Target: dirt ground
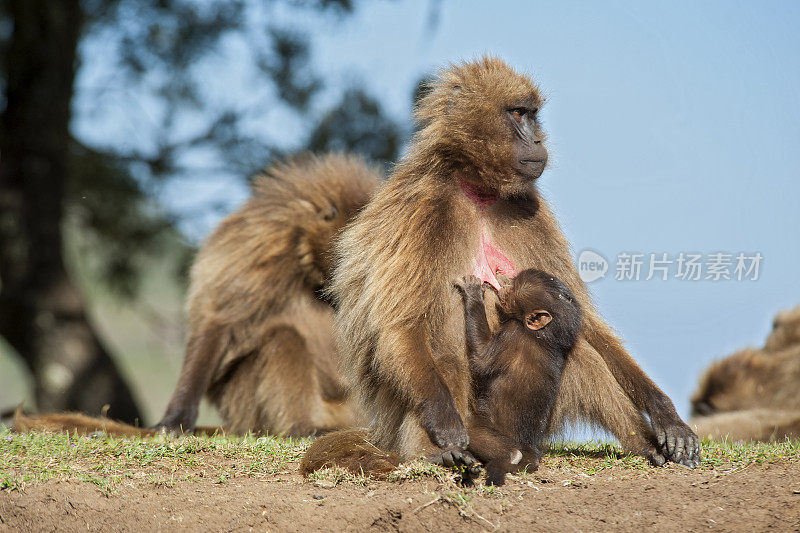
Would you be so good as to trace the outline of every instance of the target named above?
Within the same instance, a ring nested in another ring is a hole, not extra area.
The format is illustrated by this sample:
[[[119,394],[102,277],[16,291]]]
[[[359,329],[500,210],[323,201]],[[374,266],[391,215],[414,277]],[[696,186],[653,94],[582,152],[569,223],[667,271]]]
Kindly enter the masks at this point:
[[[194,466],[196,478],[166,482],[157,462],[137,472],[110,490],[73,478],[51,479],[20,490],[0,491],[0,531],[140,531],[177,530],[205,531],[527,531],[538,530],[575,531],[680,531],[718,530],[729,531],[800,531],[800,461],[783,461],[732,468],[721,465],[692,471],[675,465],[664,468],[604,466],[602,460],[589,458],[547,457],[538,473],[510,477],[505,487],[463,489],[445,475],[425,475],[394,482],[342,479],[342,475],[306,481],[297,474],[296,462],[289,462],[282,471],[262,476],[237,475],[235,458],[203,466],[201,456]],[[180,479],[185,472],[173,471],[173,479]],[[217,468],[229,473],[229,477],[217,475]]]

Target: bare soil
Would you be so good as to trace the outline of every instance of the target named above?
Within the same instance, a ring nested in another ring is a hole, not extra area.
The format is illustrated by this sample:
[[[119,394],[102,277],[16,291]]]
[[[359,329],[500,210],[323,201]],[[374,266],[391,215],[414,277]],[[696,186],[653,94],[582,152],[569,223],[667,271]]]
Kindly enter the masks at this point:
[[[673,465],[664,468],[605,466],[601,459],[558,457],[546,457],[538,473],[510,477],[505,487],[464,489],[455,484],[451,475],[429,475],[393,482],[336,477],[305,480],[297,474],[297,462],[289,462],[283,471],[261,476],[238,475],[235,458],[220,462],[214,456],[211,466],[196,467],[188,478],[183,466],[173,472],[172,481],[164,481],[163,465],[150,464],[110,489],[68,476],[45,481],[17,490],[0,490],[0,531],[152,531],[161,530],[222,531],[530,531],[542,530],[569,531],[702,531],[800,531],[800,462],[792,460],[727,468],[725,464],[691,470]],[[215,468],[228,472],[229,477],[218,476]],[[599,470],[591,469],[594,460]]]

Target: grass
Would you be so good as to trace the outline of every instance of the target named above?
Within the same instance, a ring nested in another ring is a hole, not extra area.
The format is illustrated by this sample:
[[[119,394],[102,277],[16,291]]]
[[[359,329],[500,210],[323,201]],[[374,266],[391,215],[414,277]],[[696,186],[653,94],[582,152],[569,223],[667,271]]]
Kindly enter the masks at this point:
[[[53,479],[71,479],[93,484],[105,495],[113,495],[119,484],[140,479],[156,487],[169,487],[206,478],[223,485],[238,477],[270,477],[295,474],[296,462],[310,441],[276,437],[195,436],[176,438],[163,436],[148,438],[81,437],[48,433],[17,434],[0,428],[0,490],[18,490]],[[644,459],[623,454],[617,445],[601,442],[555,444],[544,460],[545,467],[559,469],[572,478],[591,476],[608,469],[647,470],[652,468]],[[754,465],[787,461],[800,461],[800,442],[741,444],[704,441],[701,469],[729,473]],[[403,465],[388,478],[390,482],[401,483],[405,481],[425,478],[455,488],[456,474],[418,459]],[[362,476],[356,476],[340,469],[332,468],[317,472],[310,477],[309,482],[330,487],[341,484],[366,485],[372,481]],[[525,483],[533,479],[543,482],[539,473],[523,473],[513,478]],[[444,496],[454,502],[460,502],[469,492],[460,490]],[[478,484],[474,490],[491,494],[495,490]]]
[[[263,477],[285,472],[290,462],[298,460],[309,441],[275,437],[193,436],[177,438],[161,436],[149,438],[79,437],[63,433],[43,433],[17,434],[4,429],[0,433],[0,490],[24,490],[26,486],[54,479],[75,479],[97,485],[103,493],[112,493],[116,486],[127,479],[145,479],[155,486],[170,487],[179,482],[211,477],[221,484],[237,477]]]

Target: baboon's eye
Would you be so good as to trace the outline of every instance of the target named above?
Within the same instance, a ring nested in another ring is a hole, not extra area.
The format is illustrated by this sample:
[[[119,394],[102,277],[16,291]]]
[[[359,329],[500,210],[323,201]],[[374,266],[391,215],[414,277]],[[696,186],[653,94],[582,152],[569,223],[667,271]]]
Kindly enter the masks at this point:
[[[508,111],[512,118],[517,121],[521,120],[529,111],[528,109],[520,107],[515,107],[517,108],[512,108]]]

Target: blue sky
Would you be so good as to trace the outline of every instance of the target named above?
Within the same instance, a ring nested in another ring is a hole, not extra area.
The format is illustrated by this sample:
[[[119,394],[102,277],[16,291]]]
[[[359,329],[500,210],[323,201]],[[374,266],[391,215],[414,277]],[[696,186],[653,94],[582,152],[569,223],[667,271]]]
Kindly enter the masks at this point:
[[[623,337],[634,356],[688,417],[688,398],[702,369],[712,360],[745,346],[762,344],[776,311],[800,304],[800,210],[800,2],[466,2],[442,2],[438,26],[431,32],[427,27],[430,3],[428,1],[359,2],[356,14],[341,21],[311,19],[300,24],[314,32],[314,65],[336,86],[366,84],[393,116],[406,120],[410,113],[410,93],[420,77],[443,65],[487,53],[495,54],[536,79],[549,99],[542,113],[549,134],[552,165],[539,181],[543,194],[550,200],[576,252],[590,247],[613,262],[608,276],[589,285],[601,312]],[[614,281],[613,261],[620,252],[663,253],[697,252],[707,254],[718,252],[759,252],[764,256],[758,281]],[[244,186],[214,180],[201,183],[178,181],[165,192],[164,201],[175,205],[203,194],[226,200],[231,209],[247,195]],[[108,130],[77,124],[84,137],[102,138]],[[261,126],[278,130],[282,121],[279,112]],[[211,77],[208,84],[243,79],[247,76]],[[254,90],[247,86],[223,88],[252,95]]]

